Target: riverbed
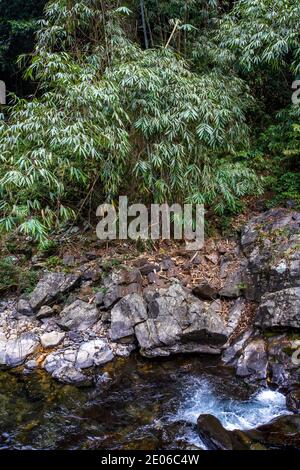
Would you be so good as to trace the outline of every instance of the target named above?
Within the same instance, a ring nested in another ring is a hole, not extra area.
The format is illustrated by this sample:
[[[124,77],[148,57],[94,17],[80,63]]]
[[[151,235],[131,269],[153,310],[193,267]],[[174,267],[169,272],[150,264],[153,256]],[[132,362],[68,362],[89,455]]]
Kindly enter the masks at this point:
[[[285,403],[285,397],[277,392],[265,389],[254,389],[235,377],[230,368],[220,367],[218,360],[191,356],[179,357],[162,360],[146,360],[137,355],[127,358],[120,358],[99,371],[97,383],[94,387],[82,388],[59,384],[43,372],[33,372],[27,375],[0,371],[0,449],[140,449],[147,450],[170,449],[206,449],[198,436],[195,425],[198,416],[203,413],[213,414],[219,418],[227,429],[248,429],[265,423],[277,416],[288,414]]]

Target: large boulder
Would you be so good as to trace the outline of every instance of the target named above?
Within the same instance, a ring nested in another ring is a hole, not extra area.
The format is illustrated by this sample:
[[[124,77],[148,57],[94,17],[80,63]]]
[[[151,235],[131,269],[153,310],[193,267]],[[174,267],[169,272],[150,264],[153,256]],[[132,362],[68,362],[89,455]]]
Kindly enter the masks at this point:
[[[111,312],[111,323],[110,336],[113,341],[123,340],[128,339],[133,339],[135,333],[134,329],[137,324],[147,320],[147,314],[146,305],[143,299],[140,295],[136,294],[131,294],[133,295],[128,295],[119,301],[114,307]]]
[[[200,415],[197,422],[197,427],[199,435],[202,440],[209,449],[216,450],[247,450],[296,449],[300,449],[300,415],[289,415],[276,418],[269,423],[258,427],[255,429],[243,431],[239,430],[230,431],[226,430],[218,419],[211,415]]]
[[[234,367],[238,376],[243,377],[247,382],[256,383],[267,380],[268,384],[285,392],[292,388],[296,387],[300,380],[300,361],[294,358],[300,350],[300,335],[294,333],[294,331],[287,333],[272,332],[269,336],[269,332],[264,336],[260,335],[256,330],[249,329],[237,338],[224,352],[222,358],[223,362]]]
[[[68,330],[72,330],[83,331],[87,330],[96,323],[99,318],[100,314],[96,307],[93,305],[78,299],[70,305],[64,308],[57,318],[57,324],[63,329]]]
[[[53,303],[63,295],[69,292],[76,287],[79,282],[80,278],[78,275],[72,274],[67,275],[63,273],[52,272],[50,273],[46,273],[43,277],[39,282],[34,290],[31,295],[30,300],[30,304],[31,308],[35,311],[39,310],[43,305],[50,305]]]
[[[244,254],[248,257],[248,267],[245,276],[245,286],[244,293],[248,299],[259,302],[264,294],[281,290],[292,287],[300,287],[300,212],[280,208],[268,211],[257,217],[255,217],[249,221],[242,234],[241,243]]]
[[[113,307],[119,300],[128,295],[133,294],[142,294],[142,278],[141,274],[139,270],[126,270],[124,269],[119,271],[114,272],[108,276],[104,279],[103,288],[103,295],[100,302],[98,300],[98,305],[107,310]]]
[[[282,328],[300,328],[300,287],[294,287],[271,293],[265,294],[262,298],[255,321],[255,325],[263,329]]]
[[[187,353],[191,352],[219,354],[223,345],[227,342],[228,336],[225,323],[221,315],[221,301],[216,301],[210,304],[202,302],[187,291],[179,284],[176,283],[167,289],[160,289],[154,296],[148,306],[148,317],[146,321],[139,322],[135,327],[135,333],[139,344],[141,348],[141,354],[147,357],[160,356],[165,356],[175,353]]]

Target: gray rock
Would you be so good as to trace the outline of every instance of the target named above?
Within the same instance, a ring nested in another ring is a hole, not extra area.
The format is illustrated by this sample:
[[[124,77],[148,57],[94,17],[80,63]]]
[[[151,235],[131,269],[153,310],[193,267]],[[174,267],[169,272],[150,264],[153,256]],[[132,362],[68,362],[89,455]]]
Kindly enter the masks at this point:
[[[142,293],[142,289],[141,284],[133,283],[134,284],[122,285],[115,285],[111,286],[105,294],[103,301],[103,308],[108,309],[112,307],[122,298],[128,296],[126,295],[135,294],[140,294]]]
[[[244,299],[242,298],[238,298],[235,302],[233,306],[229,311],[227,325],[227,330],[229,335],[233,334],[237,327],[238,326],[243,314],[245,307],[246,303]]]
[[[277,328],[277,327],[300,328],[300,287],[295,287],[264,295],[262,298],[255,321],[256,325],[264,329]]]
[[[102,305],[103,305],[105,294],[105,292],[103,291],[99,291],[101,292],[97,292],[97,294],[95,296],[95,305],[99,307]]]
[[[80,345],[74,345],[65,349],[55,351],[47,356],[44,362],[44,366],[45,370],[58,380],[62,382],[77,385],[85,385],[90,384],[90,379],[80,371],[95,366],[100,366],[110,361],[115,357],[106,339],[98,339],[85,342]]]
[[[252,328],[240,335],[234,343],[226,348],[222,356],[222,361],[226,364],[231,364],[233,365],[238,356],[241,354],[244,347],[246,343],[249,339],[253,333],[253,332]]]
[[[44,368],[48,373],[53,374],[55,370],[59,369],[65,366],[74,366],[76,361],[77,349],[73,348],[68,348],[68,349],[57,351],[52,353],[47,356],[44,362]]]
[[[3,364],[9,367],[15,367],[24,363],[25,359],[30,355],[34,353],[37,348],[39,344],[39,340],[35,334],[28,332],[22,334],[17,338],[8,340],[5,346],[5,355],[3,354],[4,350],[0,347],[1,350],[0,355],[2,364]]]
[[[96,252],[94,251],[90,251],[92,252],[87,252],[85,253],[85,257],[90,261],[92,261],[96,259],[97,259],[98,256]]]
[[[297,351],[299,351],[300,345],[299,337],[296,337],[293,329],[290,334],[288,332],[270,336],[267,340],[267,348],[268,354],[270,383],[274,386],[287,390],[292,388],[300,382],[300,364],[294,361],[294,352],[297,356]]]
[[[63,260],[63,264],[66,266],[71,267],[75,266],[75,257],[73,255],[65,254],[64,253]]]
[[[66,334],[58,331],[51,331],[53,332],[45,333],[40,336],[40,340],[43,347],[46,348],[52,348],[60,344],[63,340]]]
[[[132,352],[137,348],[135,344],[126,344],[116,343],[116,347],[114,347],[114,352],[116,356],[125,357],[129,357]]]
[[[136,284],[140,284],[142,283],[142,279],[140,271],[136,269],[132,270],[124,270],[119,273],[118,278],[118,284],[123,285]]]
[[[110,348],[106,339],[96,339],[83,343],[80,347],[77,354],[75,365],[77,368],[82,369],[88,368],[94,366],[99,366],[111,361],[114,359],[114,355]]]
[[[243,279],[243,269],[239,269],[235,271],[228,274],[225,281],[224,286],[220,291],[219,293],[220,297],[229,298],[237,298],[241,296],[242,295]]]
[[[83,280],[88,281],[92,281],[94,282],[99,280],[102,276],[102,271],[100,267],[98,266],[94,266],[96,267],[87,267],[89,268],[84,267],[81,271],[81,276]]]
[[[236,374],[241,377],[250,377],[255,380],[265,380],[267,377],[268,357],[267,352],[266,345],[264,340],[260,338],[253,340],[246,346],[237,362]]]
[[[137,324],[143,321],[147,320],[147,312],[145,303],[143,299],[140,295],[134,293],[126,296],[117,303],[111,312],[111,324],[110,335],[112,340],[115,341],[128,337],[132,337],[135,333],[134,328]]]
[[[68,306],[64,308],[58,317],[57,322],[58,325],[67,330],[71,330],[84,331],[91,327],[99,318],[100,314],[95,306],[85,302],[81,300],[76,300],[75,302]]]
[[[78,369],[76,369],[76,367],[68,365],[63,365],[55,370],[52,375],[52,377],[61,382],[66,384],[70,384],[78,386],[87,386],[91,385],[92,380],[84,374]]]
[[[286,400],[287,408],[291,411],[295,413],[300,413],[300,387],[298,386],[297,388],[290,390],[288,394],[287,395]]]
[[[52,272],[45,274],[43,278],[41,279],[32,293],[30,299],[30,304],[33,310],[37,311],[40,307],[44,305],[48,305],[54,302],[60,296],[72,290],[78,284],[80,279],[79,276],[72,274],[68,275],[61,273]]]
[[[145,264],[139,268],[139,270],[141,274],[146,276],[147,275],[151,272],[155,272],[153,271],[159,272],[160,270],[160,266],[157,264],[151,263],[147,263]]]
[[[54,311],[50,306],[42,306],[36,315],[36,317],[38,320],[42,320],[43,319],[51,316],[54,315],[55,312]]]
[[[0,366],[2,365],[6,365],[6,350],[7,340],[4,336],[3,339],[1,336],[0,341]]]
[[[282,209],[273,209],[261,215],[250,220],[243,232],[241,242],[243,250],[249,261],[244,281],[246,285],[244,293],[249,300],[253,300],[259,302],[262,296],[269,292],[274,292],[292,287],[300,287],[300,250],[299,246],[300,236],[300,212]]]
[[[160,289],[148,306],[148,320],[137,324],[135,328],[136,337],[141,348],[141,354],[148,357],[159,356],[165,356],[174,353],[186,353],[193,352],[219,354],[221,348],[226,342],[228,338],[224,321],[220,314],[221,306],[219,300],[210,304],[205,304],[185,290],[178,284],[174,284],[168,289]]]
[[[174,263],[172,259],[170,258],[165,258],[165,260],[164,258],[160,264],[161,268],[163,271],[167,271],[172,268],[174,267]]]
[[[28,370],[33,370],[37,368],[38,366],[38,364],[36,360],[32,359],[32,360],[27,361],[25,365]]]
[[[106,310],[110,309],[122,298],[130,294],[142,294],[142,279],[141,274],[138,269],[130,270],[124,270],[114,272],[104,279],[104,296],[100,305]]]
[[[33,309],[32,308],[28,300],[24,299],[20,299],[17,305],[17,311],[22,315],[30,316],[34,315]]]

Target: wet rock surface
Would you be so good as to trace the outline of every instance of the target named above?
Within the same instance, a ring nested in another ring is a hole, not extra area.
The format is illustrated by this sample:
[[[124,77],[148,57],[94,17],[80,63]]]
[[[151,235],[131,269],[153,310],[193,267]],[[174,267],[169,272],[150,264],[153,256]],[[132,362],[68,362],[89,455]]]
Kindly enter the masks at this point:
[[[218,419],[211,415],[202,415],[198,417],[197,425],[198,431],[201,438],[206,444],[209,449],[218,450],[252,450],[285,449],[295,449],[300,447],[300,415],[278,417],[269,423],[258,427],[254,429],[246,431],[237,430],[231,431],[226,430]]]

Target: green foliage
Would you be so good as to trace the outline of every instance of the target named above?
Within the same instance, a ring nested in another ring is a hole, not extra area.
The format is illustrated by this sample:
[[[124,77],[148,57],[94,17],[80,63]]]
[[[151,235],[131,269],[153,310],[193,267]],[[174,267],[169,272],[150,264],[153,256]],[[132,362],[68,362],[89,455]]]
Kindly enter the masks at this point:
[[[296,73],[300,71],[300,33],[299,28],[300,4],[292,0],[238,0],[229,14],[222,18],[219,38],[221,39],[220,47],[231,50],[237,56],[240,65],[246,72],[267,65],[274,69],[284,68],[289,64]]]
[[[25,268],[20,266],[16,261],[15,256],[9,256],[0,258],[0,270],[1,274],[0,285],[0,292],[8,291],[13,289],[17,289],[21,293],[30,293],[34,288],[38,281],[38,277],[36,272]]]
[[[60,225],[77,217],[78,208],[84,205],[87,193],[98,188],[101,198],[111,200],[124,191],[147,202],[180,201],[192,201],[206,204],[219,214],[228,209],[235,212],[240,197],[260,191],[259,183],[253,171],[231,161],[236,149],[246,146],[248,135],[245,113],[251,104],[248,88],[242,80],[233,75],[229,79],[214,71],[196,74],[190,70],[187,63],[167,48],[144,51],[127,38],[120,26],[123,11],[111,9],[104,15],[93,0],[70,3],[59,0],[47,6],[46,17],[38,34],[38,44],[26,77],[40,81],[41,97],[28,101],[16,99],[8,120],[0,123],[0,156],[1,160],[0,191],[2,195],[0,229],[7,231],[17,231],[45,244],[49,233]],[[132,180],[137,182],[132,188]]]
[[[270,183],[275,194],[270,203],[271,206],[279,205],[287,201],[292,202],[300,209],[300,162],[299,158],[300,154],[300,131],[299,118],[300,110],[298,106],[293,106],[278,115],[279,120],[278,124],[270,127],[263,136],[263,142],[267,147],[270,154],[270,160],[272,164]]]
[[[272,204],[299,199],[299,110],[289,108],[291,74],[299,72],[299,29],[300,7],[294,0],[241,0],[234,2],[211,0],[132,1],[57,0],[49,2],[37,35],[37,44],[26,74],[27,79],[38,84],[38,91],[31,100],[15,99],[7,115],[0,122],[0,230],[8,232],[16,232],[39,242],[46,250],[51,232],[83,215],[86,205],[91,209],[104,200],[115,201],[119,194],[128,194],[133,202],[186,202],[203,203],[209,211],[227,221],[228,215],[242,211],[244,196],[262,193],[262,182],[257,173],[264,177],[266,188],[274,193]],[[22,14],[15,18],[7,11],[10,26],[15,32],[24,30],[40,12],[31,0]],[[6,39],[1,45],[10,46]]]

